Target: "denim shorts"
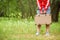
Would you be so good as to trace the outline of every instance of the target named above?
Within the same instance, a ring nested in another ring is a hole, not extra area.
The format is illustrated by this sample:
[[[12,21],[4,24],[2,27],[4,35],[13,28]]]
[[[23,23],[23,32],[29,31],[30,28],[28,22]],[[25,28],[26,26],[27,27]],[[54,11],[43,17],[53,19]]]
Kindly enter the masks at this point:
[[[50,14],[51,12],[51,8],[49,6],[46,12],[46,14]],[[40,14],[40,10],[38,8],[37,13],[38,14]],[[44,10],[44,9],[45,8],[41,9]]]

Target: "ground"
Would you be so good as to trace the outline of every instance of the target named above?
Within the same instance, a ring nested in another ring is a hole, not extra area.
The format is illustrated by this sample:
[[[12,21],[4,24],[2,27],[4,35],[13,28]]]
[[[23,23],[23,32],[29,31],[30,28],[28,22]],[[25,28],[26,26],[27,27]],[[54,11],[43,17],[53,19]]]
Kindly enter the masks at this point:
[[[52,23],[50,27],[50,36],[45,36],[45,32],[46,28],[45,30],[45,25],[42,25],[41,30],[41,32],[39,36],[36,36],[35,32],[36,34],[36,26],[33,20],[27,21],[29,20],[24,19],[26,20],[21,19],[17,19],[13,18],[15,19],[11,18],[10,19],[8,18],[0,18],[0,40],[60,40],[60,21],[56,23]]]

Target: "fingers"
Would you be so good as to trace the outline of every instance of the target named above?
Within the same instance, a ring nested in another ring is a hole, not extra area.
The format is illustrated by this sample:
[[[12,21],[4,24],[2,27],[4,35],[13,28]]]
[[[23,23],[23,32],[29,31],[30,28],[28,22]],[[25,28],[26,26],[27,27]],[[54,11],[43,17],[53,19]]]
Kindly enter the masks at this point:
[[[40,11],[41,14],[44,12]]]
[[[41,14],[45,14],[46,13],[45,9],[44,11],[40,11]]]
[[[46,13],[46,11],[43,12]]]

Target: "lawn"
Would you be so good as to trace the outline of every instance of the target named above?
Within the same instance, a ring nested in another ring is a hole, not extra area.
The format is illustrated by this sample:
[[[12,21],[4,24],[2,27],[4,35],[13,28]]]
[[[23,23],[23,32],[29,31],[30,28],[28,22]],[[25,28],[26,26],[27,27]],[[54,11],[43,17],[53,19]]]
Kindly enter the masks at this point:
[[[60,40],[60,21],[57,23],[52,23],[50,29],[50,36],[48,37],[44,35],[45,33],[45,29],[46,31],[45,26],[46,25],[42,25],[41,30],[41,32],[39,36],[37,36],[35,35],[36,31],[36,26],[33,20],[27,21],[29,20],[23,19],[25,20],[22,19],[10,18],[11,19],[7,18],[0,17],[0,40]]]

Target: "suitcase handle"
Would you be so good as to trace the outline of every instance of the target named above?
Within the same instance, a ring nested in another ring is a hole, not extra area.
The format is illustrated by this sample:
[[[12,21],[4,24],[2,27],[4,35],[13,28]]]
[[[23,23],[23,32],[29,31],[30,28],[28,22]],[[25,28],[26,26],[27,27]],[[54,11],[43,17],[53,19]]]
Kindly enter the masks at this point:
[[[46,15],[46,13],[42,13],[38,16],[43,15],[47,16]]]
[[[42,13],[38,16],[43,15],[47,16],[47,14],[46,13]],[[51,15],[50,13],[49,16]]]

